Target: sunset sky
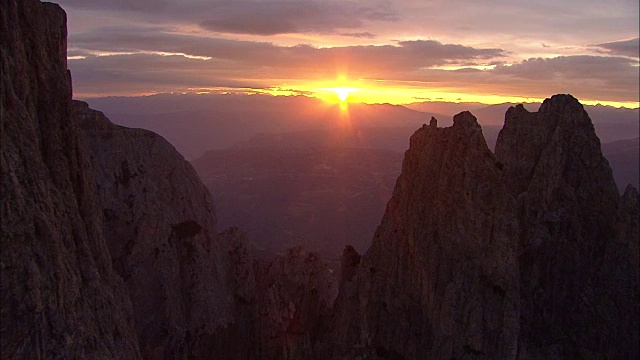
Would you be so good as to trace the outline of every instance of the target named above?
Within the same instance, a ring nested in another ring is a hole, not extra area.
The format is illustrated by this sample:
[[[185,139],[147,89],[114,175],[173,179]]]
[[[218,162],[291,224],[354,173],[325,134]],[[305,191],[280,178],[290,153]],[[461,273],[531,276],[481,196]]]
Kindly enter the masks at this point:
[[[491,103],[537,101],[556,93],[571,93],[587,104],[599,103],[637,108],[639,99],[639,0],[511,0],[473,1],[459,0],[437,1],[411,0],[393,1],[235,0],[231,1],[191,0],[60,0],[60,5],[68,12],[68,54],[76,98],[115,95],[139,95],[163,92],[234,92],[308,95],[328,99],[338,97],[331,89],[338,87],[351,88],[350,101],[401,104],[422,101],[455,101]]]

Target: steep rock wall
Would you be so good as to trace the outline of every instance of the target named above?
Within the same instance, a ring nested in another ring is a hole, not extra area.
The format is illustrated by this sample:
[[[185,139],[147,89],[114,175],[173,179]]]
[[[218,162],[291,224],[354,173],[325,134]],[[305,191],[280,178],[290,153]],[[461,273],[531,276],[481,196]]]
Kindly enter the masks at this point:
[[[476,119],[469,112],[456,115],[452,128],[438,128],[434,118],[429,126],[424,126],[413,135],[403,163],[403,169],[371,248],[358,264],[355,254],[349,254],[345,267],[332,332],[338,336],[329,342],[349,344],[336,355],[345,359],[360,356],[367,358],[414,359],[429,358],[440,359],[463,358],[478,354],[493,358],[513,358],[517,350],[518,316],[518,271],[514,240],[518,231],[512,210],[515,204],[503,186],[502,171],[487,147]]]
[[[133,305],[135,324],[143,356],[148,359],[174,358],[188,356],[206,358],[206,354],[215,352],[217,333],[233,321],[233,298],[228,284],[229,258],[226,248],[218,241],[213,200],[192,167],[165,139],[150,131],[122,127],[113,124],[100,112],[90,109],[86,103],[73,101],[73,114],[78,120],[90,149],[90,158],[95,171],[104,223],[103,228],[115,269],[125,281]]]
[[[577,100],[569,95],[557,95],[545,101],[538,112],[530,113],[521,106],[510,108],[497,143],[495,156],[488,150],[476,121],[468,112],[457,115],[451,128],[437,128],[435,119],[414,134],[403,163],[403,169],[371,248],[362,258],[349,247],[343,255],[342,280],[327,338],[319,348],[319,358],[408,359],[442,359],[499,358],[503,359],[618,358],[637,358],[639,334],[638,285],[638,193],[630,186],[621,199],[589,117]]]
[[[496,157],[504,166],[508,188],[517,201],[520,284],[522,302],[519,350],[522,357],[553,358],[577,357],[582,358],[631,358],[638,356],[638,344],[630,339],[638,339],[638,280],[630,249],[618,232],[618,217],[620,198],[609,164],[601,153],[600,144],[589,116],[578,101],[570,95],[556,95],[542,103],[538,112],[530,113],[523,106],[512,107],[506,112],[505,125],[499,135],[496,147]]]
[[[108,249],[102,234],[102,214],[88,157],[80,141],[78,124],[70,116],[71,84],[66,65],[66,15],[57,5],[31,0],[2,0],[0,4],[2,77],[1,106],[1,222],[1,328],[2,359],[63,358],[96,358],[135,359],[140,358],[136,337],[132,327],[131,306],[121,279],[113,271]]]

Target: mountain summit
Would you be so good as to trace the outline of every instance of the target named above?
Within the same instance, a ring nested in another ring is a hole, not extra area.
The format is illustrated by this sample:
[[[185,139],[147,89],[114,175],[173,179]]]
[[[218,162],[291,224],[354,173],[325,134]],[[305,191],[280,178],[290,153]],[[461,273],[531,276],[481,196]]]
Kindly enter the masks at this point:
[[[498,140],[495,157],[488,149],[475,118],[468,112],[458,113],[451,128],[437,128],[435,121],[417,131],[412,137],[395,190],[371,247],[341,284],[329,344],[334,345],[330,353],[337,358],[403,359],[458,359],[479,356],[492,359],[609,358],[636,358],[638,354],[638,285],[637,250],[637,223],[630,220],[638,217],[637,195],[630,189],[622,203],[607,161],[603,156],[591,120],[578,101],[570,95],[557,95],[545,101],[538,112],[532,113],[520,106],[510,108]]]

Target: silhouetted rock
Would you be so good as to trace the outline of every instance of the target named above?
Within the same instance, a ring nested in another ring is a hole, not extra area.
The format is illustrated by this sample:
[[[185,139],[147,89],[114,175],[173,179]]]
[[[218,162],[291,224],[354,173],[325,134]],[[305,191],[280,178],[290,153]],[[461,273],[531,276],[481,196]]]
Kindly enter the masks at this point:
[[[518,316],[518,272],[514,239],[518,232],[512,211],[513,201],[504,188],[502,174],[485,142],[479,125],[469,112],[456,115],[452,128],[422,127],[411,138],[411,145],[405,156],[402,172],[372,246],[363,258],[352,281],[344,277],[336,307],[332,343],[345,344],[335,356],[341,358],[387,358],[410,359],[432,358],[439,359],[464,358],[472,354],[483,354],[489,358],[514,358],[517,350]],[[347,257],[354,257],[345,251]]]
[[[481,357],[493,359],[606,358],[638,358],[638,195],[634,188],[628,188],[621,202],[608,164],[602,155],[591,121],[577,100],[568,95],[557,95],[545,101],[537,113],[530,113],[521,106],[512,107],[507,113],[505,126],[498,139],[495,158],[487,148],[479,126],[472,115],[466,112],[458,114],[451,128],[422,127],[412,137],[394,193],[371,247],[361,261],[350,251],[346,250],[342,261],[350,271],[342,279],[327,339],[322,344],[319,358],[406,359],[458,359]]]
[[[91,150],[91,161],[95,171],[104,219],[104,230],[114,267],[126,282],[133,306],[135,323],[143,356],[149,359],[173,358],[187,356],[205,356],[218,331],[233,321],[233,299],[226,279],[230,264],[226,246],[218,243],[213,200],[191,166],[168,142],[158,135],[142,129],[130,129],[112,124],[102,113],[89,109],[85,103],[74,101],[74,116],[78,119]]]
[[[66,64],[66,15],[58,5],[31,0],[4,0],[0,2],[2,75],[1,108],[1,183],[0,192],[2,207],[0,232],[1,250],[1,350],[3,359],[84,359],[88,358],[139,359],[140,355],[131,317],[131,304],[122,281],[113,270],[109,253],[102,231],[102,214],[88,156],[80,140],[78,122],[70,116],[71,84]]]
[[[496,146],[496,157],[504,166],[508,188],[517,201],[521,304],[521,326],[519,349],[521,356],[532,358],[578,357],[583,358],[632,358],[638,356],[638,275],[633,269],[629,248],[620,243],[617,233],[617,217],[620,198],[608,163],[602,155],[599,142],[590,119],[580,103],[569,95],[557,95],[545,101],[537,113],[530,113],[522,107],[510,108]]]
[[[260,359],[257,350],[255,308],[257,292],[256,276],[254,270],[254,263],[246,246],[248,242],[244,234],[240,229],[233,227],[224,231],[218,235],[218,240],[227,253],[228,257],[227,283],[233,300],[232,308],[234,321],[221,332],[216,340],[216,345],[210,356],[214,355],[231,360],[235,359],[239,360]]]
[[[640,251],[640,198],[637,189],[631,185],[628,185],[625,190],[620,202],[618,212],[618,238],[621,243],[628,246],[635,272],[640,275],[640,267],[639,263]]]
[[[257,282],[255,317],[257,341],[256,346],[260,359],[311,359],[314,355],[314,346],[320,337],[326,335],[321,331],[323,322],[327,319],[330,309],[337,294],[337,283],[334,278],[333,271],[314,253],[308,253],[298,247],[289,250],[286,255],[277,258],[269,263],[261,261],[257,262],[255,271]]]

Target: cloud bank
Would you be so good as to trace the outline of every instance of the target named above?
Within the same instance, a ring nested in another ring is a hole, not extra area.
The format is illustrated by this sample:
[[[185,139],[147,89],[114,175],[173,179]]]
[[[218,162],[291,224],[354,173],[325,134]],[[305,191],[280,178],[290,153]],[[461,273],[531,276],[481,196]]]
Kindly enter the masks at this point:
[[[75,91],[79,96],[176,91],[192,88],[288,88],[305,93],[299,85],[343,77],[350,81],[364,80],[405,89],[436,89],[460,93],[545,97],[552,93],[569,92],[580,97],[596,100],[638,102],[638,1],[620,0],[605,4],[592,0],[543,1],[538,2],[497,0],[488,5],[482,2],[354,0],[347,1],[327,0],[183,0],[60,0],[69,13],[69,65],[74,77]]]

